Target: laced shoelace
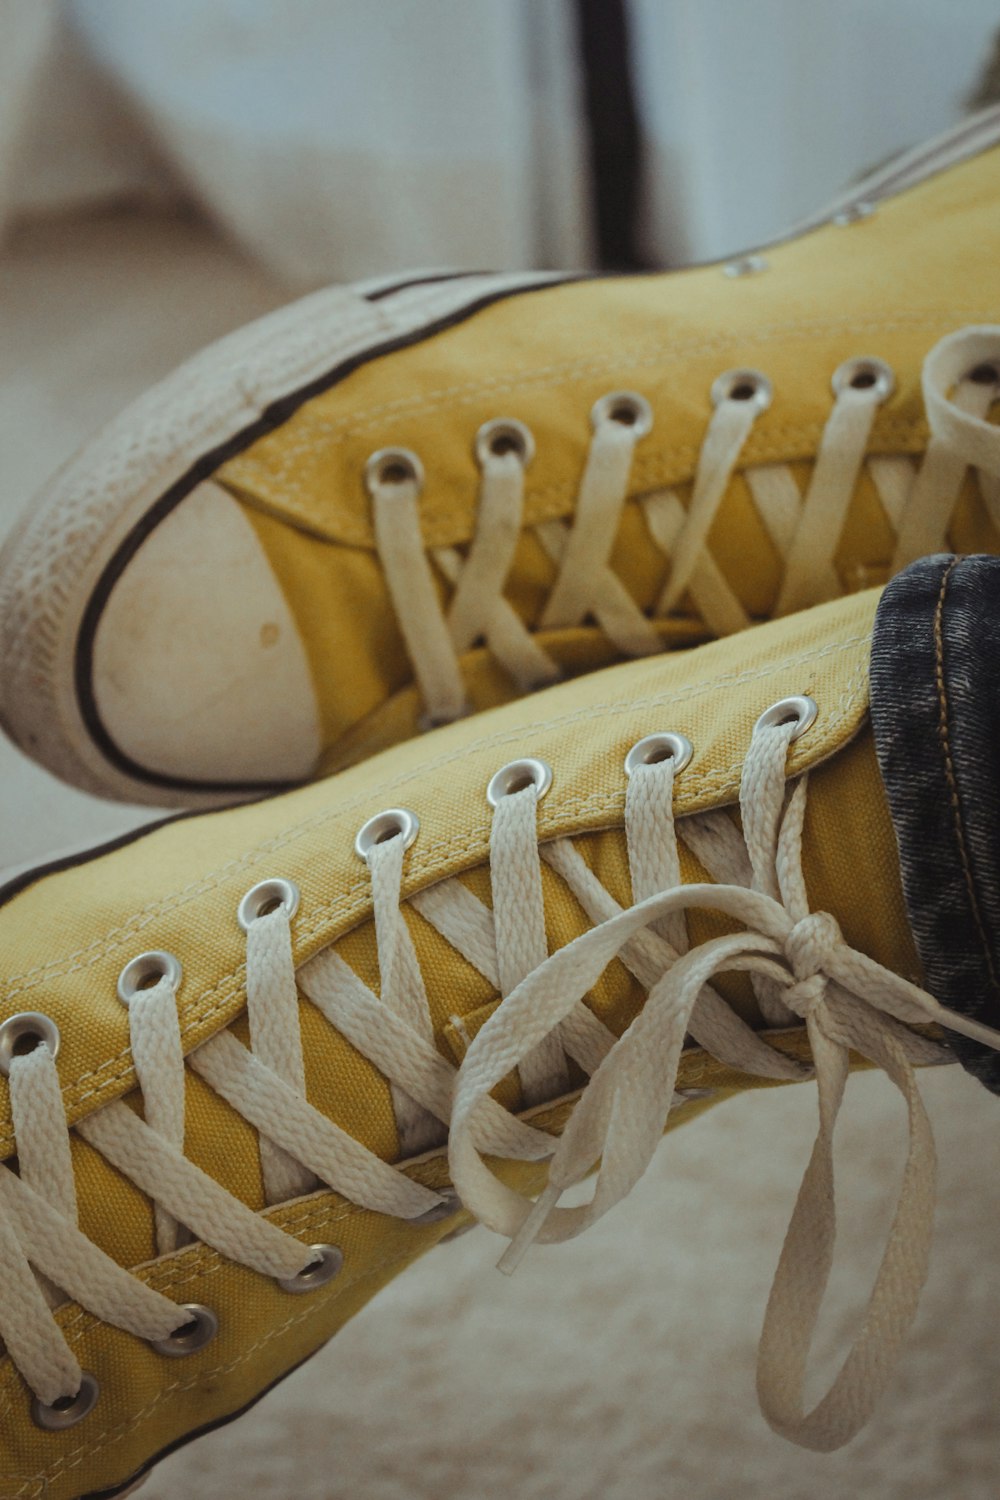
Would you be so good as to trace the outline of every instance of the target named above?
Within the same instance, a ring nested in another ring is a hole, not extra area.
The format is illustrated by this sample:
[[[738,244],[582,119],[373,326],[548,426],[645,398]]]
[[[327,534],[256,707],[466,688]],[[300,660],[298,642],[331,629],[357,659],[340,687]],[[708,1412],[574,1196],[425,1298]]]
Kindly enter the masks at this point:
[[[869,473],[896,539],[890,572],[945,547],[947,530],[967,469],[976,468],[990,520],[1000,534],[1000,429],[985,419],[1000,393],[1000,327],[966,327],[940,340],[923,361],[922,388],[931,438],[919,466],[909,456],[866,453],[877,410],[894,390],[893,371],[878,359],[849,360],[833,374],[834,399],[804,498],[788,465],[754,465],[743,470],[749,492],[784,568],[775,613],[784,615],[843,593],[833,562],[862,468]],[[594,620],[622,656],[639,656],[663,649],[654,621],[671,616],[687,596],[710,632],[717,637],[748,627],[752,619],[710,554],[709,535],[755,423],[772,401],[771,384],[763,373],[745,368],[722,374],[712,387],[713,413],[700,451],[689,506],[667,489],[638,497],[651,543],[669,559],[669,572],[651,617],[644,613],[610,564],[627,499],[635,447],[653,426],[653,411],[643,395],[623,390],[601,398],[592,411],[593,433],[571,522],[549,520],[533,528],[557,572],[536,629],[543,632]],[[418,456],[407,449],[384,449],[373,455],[366,469],[376,547],[429,725],[454,720],[467,710],[460,656],[481,640],[523,694],[557,680],[560,667],[503,594],[522,529],[526,471],[534,453],[533,433],[520,421],[501,419],[483,425],[474,445],[481,474],[474,535],[464,557],[453,547],[424,548],[418,510],[425,477]],[[445,610],[435,570],[451,593]]]
[[[724,811],[673,820],[674,781],[692,751],[684,736],[657,734],[639,742],[628,756],[625,831],[634,905],[622,909],[567,838],[539,846],[536,818],[552,771],[538,760],[514,761],[490,782],[492,909],[455,878],[410,897],[410,904],[497,989],[502,999],[456,1068],[437,1051],[420,964],[400,900],[405,854],[418,829],[415,814],[393,808],[366,823],[356,845],[370,872],[380,981],[378,997],[331,947],[295,971],[290,928],[298,897],[291,882],[269,879],[247,893],[238,913],[246,932],[249,1048],[227,1030],[183,1057],[177,1007],[180,964],[168,953],[140,954],[121,973],[144,1116],[113,1101],[72,1128],[155,1204],[155,1234],[161,1256],[193,1237],[295,1293],[324,1284],[343,1264],[338,1247],[305,1245],[234,1197],[184,1155],[184,1068],[191,1068],[256,1130],[268,1204],[325,1186],[361,1207],[418,1223],[435,1222],[460,1206],[512,1240],[501,1264],[511,1270],[532,1240],[555,1241],[579,1233],[627,1194],[643,1172],[675,1104],[678,1061],[686,1036],[739,1072],[781,1080],[801,1079],[811,1072],[742,1021],[711,985],[721,970],[748,970],[769,1024],[806,1023],[819,1091],[819,1131],[776,1274],[761,1339],[758,1384],[763,1411],[774,1429],[810,1448],[838,1447],[863,1425],[888,1380],[926,1273],[935,1188],[934,1148],[912,1065],[946,1060],[941,1048],[907,1027],[933,1021],[1000,1049],[1000,1033],[944,1009],[931,996],[848,946],[830,914],[810,913],[801,864],[807,777],[785,787],[787,748],[816,712],[810,699],[789,699],[767,710],[755,728],[741,778],[742,835]],[[69,1131],[57,1074],[58,1031],[48,1018],[31,1012],[0,1026],[0,1060],[8,1074],[19,1171],[0,1170],[0,1338],[34,1395],[33,1414],[41,1427],[71,1425],[98,1399],[99,1379],[81,1369],[51,1312],[63,1296],[170,1355],[201,1348],[218,1326],[211,1309],[175,1303],[113,1261],[79,1229]],[[834,1232],[832,1137],[848,1071],[848,1048],[882,1067],[906,1099],[911,1142],[896,1215],[860,1333],[829,1392],[811,1413],[802,1408],[805,1368],[832,1255]],[[402,1151],[407,1155],[447,1144],[453,1190],[434,1192],[384,1161],[319,1112],[304,1098],[299,992],[391,1082]],[[558,1140],[503,1109],[490,1091],[516,1068],[526,1103],[551,1100],[569,1090],[568,1059],[588,1078]],[[617,956],[648,991],[645,1007],[617,1038],[583,1001],[604,968]],[[541,860],[571,891],[594,926],[548,956]],[[535,1202],[498,1180],[484,1157],[549,1163],[548,1185]],[[710,908],[745,924],[745,930],[688,947],[685,911]],[[717,884],[681,884],[678,836]],[[593,1195],[584,1207],[559,1207],[560,1193],[589,1175],[599,1160]]]

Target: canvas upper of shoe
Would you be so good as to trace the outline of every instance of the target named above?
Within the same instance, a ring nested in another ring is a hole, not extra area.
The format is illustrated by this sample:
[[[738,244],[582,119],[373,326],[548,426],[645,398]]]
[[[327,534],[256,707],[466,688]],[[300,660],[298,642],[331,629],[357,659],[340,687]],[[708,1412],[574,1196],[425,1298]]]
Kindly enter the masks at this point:
[[[501,300],[464,322],[362,367],[220,467],[217,480],[244,503],[298,618],[319,694],[328,768],[395,738],[606,661],[717,635],[879,582],[927,552],[995,550],[1000,534],[1000,390],[1000,148],[881,203],[875,212],[774,247],[757,270],[735,277],[718,265],[658,276],[578,281]],[[325,589],[315,586],[316,549],[324,550]],[[391,700],[415,684],[405,709]]]
[[[868,185],[875,202],[847,204],[820,226],[732,263],[636,277],[421,276],[390,287],[323,292],[217,345],[141,401],[55,481],[0,560],[0,716],[15,740],[59,774],[94,791],[167,805],[201,805],[346,765],[427,727],[628,656],[691,643],[880,582],[914,556],[939,548],[996,551],[1000,532],[997,372],[1000,368],[1000,109]]]
[[[455,724],[304,789],[235,809],[171,821],[70,868],[21,877],[0,903],[4,963],[0,1040],[10,1087],[0,1092],[0,1153],[18,1171],[0,1170],[0,1484],[10,1495],[72,1497],[125,1484],[165,1449],[240,1410],[330,1336],[391,1277],[472,1212],[512,1238],[508,1267],[532,1240],[573,1234],[627,1193],[664,1128],[741,1088],[802,1078],[816,1059],[823,1125],[782,1260],[761,1346],[760,1391],[771,1425],[813,1448],[837,1447],[866,1420],[888,1377],[923,1280],[933,1199],[933,1154],[911,1067],[943,1056],[923,1022],[964,1025],[925,996],[903,905],[895,844],[867,725],[867,658],[877,595],[869,591],[691,652],[628,663]],[[884,1066],[904,1094],[911,1121],[911,1157],[891,1252],[857,1345],[828,1400],[804,1414],[801,1381],[832,1231],[829,1142],[850,1051]],[[592,1207],[561,1210],[554,1191],[586,1174],[602,1156]]]

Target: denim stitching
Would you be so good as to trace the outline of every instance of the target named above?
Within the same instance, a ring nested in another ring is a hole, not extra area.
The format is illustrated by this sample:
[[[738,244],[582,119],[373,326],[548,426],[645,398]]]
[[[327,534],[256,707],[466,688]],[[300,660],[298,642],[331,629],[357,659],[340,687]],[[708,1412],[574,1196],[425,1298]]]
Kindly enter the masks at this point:
[[[943,752],[945,773],[949,791],[949,800],[953,815],[955,837],[972,915],[980,941],[986,966],[994,992],[1000,993],[1000,986],[979,905],[965,838],[957,782],[952,755],[948,721],[949,709],[944,669],[943,615],[948,583],[959,562],[957,556],[951,562],[942,575],[935,611],[933,628],[935,659],[935,679],[937,690],[939,714],[938,735]]]

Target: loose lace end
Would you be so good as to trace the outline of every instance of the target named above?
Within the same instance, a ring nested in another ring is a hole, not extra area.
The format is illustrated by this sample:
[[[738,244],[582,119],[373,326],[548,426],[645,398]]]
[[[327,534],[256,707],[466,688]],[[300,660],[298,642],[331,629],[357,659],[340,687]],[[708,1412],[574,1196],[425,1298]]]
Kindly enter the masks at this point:
[[[539,1197],[526,1217],[520,1229],[511,1241],[497,1263],[497,1269],[506,1275],[513,1275],[527,1251],[534,1242],[551,1210],[555,1206],[561,1191],[557,1186],[550,1184]]]
[[[959,1033],[993,1050],[1000,1052],[1000,1031],[985,1024],[959,1014],[942,1006],[942,1013],[935,1018],[948,1029]]]

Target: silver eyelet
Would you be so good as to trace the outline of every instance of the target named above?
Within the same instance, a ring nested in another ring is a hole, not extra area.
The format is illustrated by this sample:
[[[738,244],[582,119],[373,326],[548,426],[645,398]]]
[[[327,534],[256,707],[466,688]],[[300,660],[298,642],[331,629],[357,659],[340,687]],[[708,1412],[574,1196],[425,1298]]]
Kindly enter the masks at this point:
[[[398,836],[402,837],[404,849],[409,849],[416,838],[420,825],[416,814],[405,808],[389,808],[375,815],[362,826],[355,837],[355,851],[361,859],[366,860],[370,851],[377,845],[388,841]]]
[[[299,1272],[290,1278],[276,1279],[276,1283],[282,1290],[294,1294],[305,1294],[321,1287],[333,1279],[340,1271],[344,1262],[343,1254],[338,1247],[328,1244],[315,1244],[310,1247],[314,1258]]]
[[[242,897],[237,910],[237,920],[244,931],[248,931],[255,920],[283,907],[290,921],[294,917],[299,907],[300,893],[298,886],[291,880],[275,877],[258,882]]]
[[[408,1221],[410,1225],[419,1227],[436,1224],[456,1213],[462,1206],[458,1195],[452,1188],[438,1189],[442,1201],[429,1209],[419,1216]]]
[[[151,988],[163,978],[167,978],[174,990],[179,989],[183,973],[180,961],[170,953],[159,950],[150,950],[135,957],[124,966],[117,980],[117,995],[124,1005],[128,1005],[138,992]]]
[[[366,462],[364,473],[365,484],[370,495],[378,488],[413,483],[421,490],[424,483],[424,471],[421,461],[411,449],[388,447],[375,451]]]
[[[21,1012],[9,1017],[0,1024],[0,1075],[8,1076],[13,1057],[31,1052],[38,1046],[45,1045],[54,1058],[58,1055],[60,1044],[60,1035],[58,1027],[49,1017],[37,1012]]]
[[[672,732],[649,734],[633,745],[625,758],[624,767],[626,776],[631,776],[640,765],[650,765],[669,760],[673,762],[675,774],[687,767],[693,755],[693,745],[685,736]]]
[[[184,1304],[182,1309],[190,1315],[189,1320],[163,1339],[150,1341],[150,1347],[167,1358],[180,1358],[198,1352],[213,1340],[218,1331],[218,1318],[214,1311],[202,1304]]]
[[[762,272],[768,268],[768,262],[764,257],[758,254],[748,254],[737,258],[723,266],[723,274],[731,278],[737,278]]]
[[[797,721],[790,740],[798,739],[815,721],[818,711],[817,705],[811,697],[803,695],[796,695],[779,700],[761,714],[755,726],[755,732],[759,729],[784,725],[792,721]]]
[[[512,452],[526,469],[535,456],[535,441],[531,430],[523,423],[515,419],[500,418],[485,422],[479,429],[475,441],[475,455],[480,466],[484,466],[490,457],[501,457]]]
[[[860,221],[870,217],[875,213],[875,205],[869,201],[859,200],[846,206],[834,214],[830,222],[837,226],[846,226]]]
[[[100,1392],[100,1385],[95,1376],[88,1372],[83,1372],[80,1388],[74,1396],[60,1399],[51,1404],[44,1403],[36,1397],[31,1402],[31,1415],[35,1425],[47,1431],[62,1431],[74,1426],[85,1418],[95,1408]]]
[[[713,382],[710,392],[710,398],[713,406],[718,407],[726,402],[736,402],[764,411],[770,406],[773,398],[773,388],[768,377],[761,372],[751,368],[738,368],[723,373]]]
[[[652,430],[653,418],[652,408],[648,400],[637,392],[623,390],[608,393],[598,399],[591,410],[591,425],[595,429],[606,422],[614,422],[631,430],[637,439],[645,436]]]
[[[883,402],[893,393],[896,384],[894,372],[887,363],[875,357],[858,357],[843,362],[834,373],[831,384],[835,395],[839,396],[848,389],[875,402]]]
[[[486,794],[489,804],[494,807],[505,797],[533,785],[536,791],[536,800],[541,800],[551,787],[553,776],[551,767],[545,762],[537,758],[527,757],[509,763],[498,770],[491,778],[487,787]]]

